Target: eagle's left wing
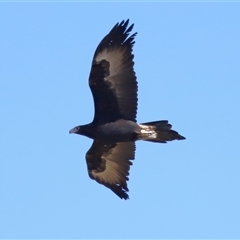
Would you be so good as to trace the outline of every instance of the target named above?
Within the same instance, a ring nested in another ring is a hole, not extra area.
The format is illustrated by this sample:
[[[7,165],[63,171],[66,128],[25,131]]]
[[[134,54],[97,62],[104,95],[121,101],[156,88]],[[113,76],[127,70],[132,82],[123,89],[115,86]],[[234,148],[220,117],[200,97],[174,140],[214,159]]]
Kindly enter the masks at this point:
[[[89,85],[93,95],[95,110],[94,121],[97,122],[101,121],[106,122],[114,121],[120,118],[133,121],[136,121],[137,105],[137,83],[135,73],[133,67],[134,64],[132,50],[136,33],[130,36],[129,35],[134,25],[128,26],[128,19],[125,23],[123,20],[120,24],[116,24],[110,32],[103,39],[98,46],[93,57],[92,66],[89,78]]]

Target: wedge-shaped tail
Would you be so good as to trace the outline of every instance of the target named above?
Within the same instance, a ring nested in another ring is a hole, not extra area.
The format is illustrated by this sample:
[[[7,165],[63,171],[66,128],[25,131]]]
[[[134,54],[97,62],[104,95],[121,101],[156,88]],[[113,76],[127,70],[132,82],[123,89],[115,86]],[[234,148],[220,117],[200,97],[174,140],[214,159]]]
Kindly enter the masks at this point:
[[[182,140],[186,138],[182,136],[178,133],[178,132],[171,129],[172,127],[173,126],[167,122],[169,121],[163,120],[161,121],[157,121],[139,124],[140,128],[141,128],[140,133],[138,136],[138,139],[147,141],[156,142],[166,143],[167,141],[178,140]]]

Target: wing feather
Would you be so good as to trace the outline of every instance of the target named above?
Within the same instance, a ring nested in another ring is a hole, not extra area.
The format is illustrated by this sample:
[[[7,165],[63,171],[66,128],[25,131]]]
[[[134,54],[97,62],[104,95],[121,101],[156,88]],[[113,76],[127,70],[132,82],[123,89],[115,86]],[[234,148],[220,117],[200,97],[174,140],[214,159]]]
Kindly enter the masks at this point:
[[[89,85],[93,95],[95,109],[94,122],[105,121],[113,121],[122,118],[128,120],[136,121],[137,103],[137,83],[135,73],[133,68],[134,64],[133,59],[132,48],[134,44],[134,38],[136,33],[130,36],[129,35],[133,27],[133,24],[127,29],[128,21],[124,22],[123,20],[120,24],[116,24],[112,30],[104,38],[100,43],[97,48],[94,55],[89,80]]]
[[[134,159],[135,149],[135,142],[130,142],[108,143],[95,140],[86,155],[86,158],[89,176],[96,181],[101,184],[109,188],[116,194],[121,198],[128,199],[128,194],[126,193],[128,190],[127,184],[130,167],[133,163],[130,161]]]

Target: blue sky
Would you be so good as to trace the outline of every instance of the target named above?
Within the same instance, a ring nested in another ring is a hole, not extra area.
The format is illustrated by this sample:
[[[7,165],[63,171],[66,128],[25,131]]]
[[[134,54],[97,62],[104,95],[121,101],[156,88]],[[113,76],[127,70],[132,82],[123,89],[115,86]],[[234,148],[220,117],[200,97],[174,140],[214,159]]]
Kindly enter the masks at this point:
[[[0,238],[240,238],[240,150],[239,146],[240,138],[240,57],[239,3],[96,3],[55,3],[0,3],[0,108],[1,114],[0,165]],[[92,57],[98,43],[117,22],[128,18],[135,24],[133,32],[138,31],[134,48],[135,69],[139,84],[138,122],[168,119],[175,130],[187,138],[185,141],[176,141],[166,144],[157,144],[145,142],[137,142],[136,158],[130,172],[129,190],[130,201],[121,200],[109,190],[88,178],[85,160],[85,154],[91,145],[91,140],[81,136],[67,134],[69,129],[77,125],[91,122],[93,115],[93,101],[88,85],[88,79]]]

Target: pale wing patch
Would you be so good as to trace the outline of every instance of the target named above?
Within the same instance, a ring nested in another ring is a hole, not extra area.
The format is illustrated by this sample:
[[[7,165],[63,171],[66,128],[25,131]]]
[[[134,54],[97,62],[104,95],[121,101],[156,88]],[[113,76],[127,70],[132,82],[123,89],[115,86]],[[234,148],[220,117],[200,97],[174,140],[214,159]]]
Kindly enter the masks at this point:
[[[99,62],[103,60],[105,60],[109,62],[110,66],[110,76],[112,77],[119,74],[122,69],[122,64],[124,57],[124,53],[126,52],[127,48],[125,47],[121,47],[121,49],[119,48],[104,49],[102,52],[98,53],[96,57],[95,58],[96,61]]]
[[[127,47],[121,46],[121,48],[118,47],[105,49],[102,52],[98,53],[95,59],[96,62],[100,62],[105,59],[109,64],[109,76],[105,77],[104,81],[111,83],[111,89],[115,89],[114,90],[116,94],[118,103],[119,103],[119,107],[121,111],[126,117],[135,118],[136,112],[136,104],[137,100],[136,91],[136,78],[135,73],[133,69],[133,64],[132,57],[131,53]]]
[[[132,164],[129,159],[134,159],[135,144],[133,143],[128,143],[122,142],[124,143],[117,143],[117,146],[109,151],[109,152],[103,154],[102,156],[102,160],[105,161],[106,166],[105,171],[101,172],[94,170],[90,171],[89,173],[93,179],[94,178],[97,181],[101,183],[109,184],[114,185],[118,184],[122,185],[126,185],[127,177],[129,174],[130,165],[132,165]]]

